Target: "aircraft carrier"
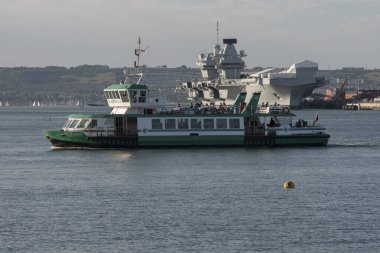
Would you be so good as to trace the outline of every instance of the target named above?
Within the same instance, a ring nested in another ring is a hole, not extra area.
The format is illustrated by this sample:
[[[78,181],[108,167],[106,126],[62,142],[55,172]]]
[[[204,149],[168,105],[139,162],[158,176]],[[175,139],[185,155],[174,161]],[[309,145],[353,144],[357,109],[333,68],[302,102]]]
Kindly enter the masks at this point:
[[[235,47],[237,39],[234,38],[230,39],[223,39],[223,49],[219,43],[213,45],[212,52],[199,54],[196,64],[200,67],[202,79],[189,82],[178,82],[178,88],[187,89],[189,100],[196,101],[200,101],[204,103],[214,103],[218,104],[220,102],[231,103],[241,91],[245,91],[249,93],[261,92],[260,103],[279,104],[296,108],[300,106],[301,99],[311,94],[314,89],[324,85],[324,77],[317,77],[318,68],[318,64],[314,62],[307,60],[292,64],[289,68],[267,68],[258,72],[246,73],[242,73],[245,66],[243,58],[247,56],[243,49],[238,53]]]

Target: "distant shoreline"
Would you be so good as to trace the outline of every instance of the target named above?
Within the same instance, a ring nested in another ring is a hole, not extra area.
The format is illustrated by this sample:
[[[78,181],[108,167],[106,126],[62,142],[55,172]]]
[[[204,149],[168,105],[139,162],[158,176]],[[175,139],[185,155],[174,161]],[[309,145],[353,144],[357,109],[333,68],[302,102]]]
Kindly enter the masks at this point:
[[[86,104],[103,104],[106,102],[104,97],[103,90],[106,85],[113,83],[119,83],[124,77],[123,72],[124,68],[113,68],[103,65],[83,65],[69,68],[56,66],[38,67],[0,67],[0,100],[4,105],[7,100],[10,105],[19,105],[26,106],[30,105],[35,101],[39,101],[43,104],[59,104],[70,105],[82,101]],[[178,80],[187,81],[191,81],[195,79],[201,79],[199,68],[195,68],[184,66],[172,68],[163,66],[154,67],[145,67],[144,78],[145,82],[158,88],[166,95],[169,102],[180,100],[179,93],[172,94],[172,90],[175,86]],[[338,87],[340,82],[349,77],[350,79],[348,88],[371,89],[378,89],[380,86],[380,69],[371,70],[360,68],[343,68],[339,70],[320,70],[318,74],[325,77],[329,82],[327,85],[331,87]],[[245,69],[244,72],[253,72],[261,70],[261,66],[251,69]]]

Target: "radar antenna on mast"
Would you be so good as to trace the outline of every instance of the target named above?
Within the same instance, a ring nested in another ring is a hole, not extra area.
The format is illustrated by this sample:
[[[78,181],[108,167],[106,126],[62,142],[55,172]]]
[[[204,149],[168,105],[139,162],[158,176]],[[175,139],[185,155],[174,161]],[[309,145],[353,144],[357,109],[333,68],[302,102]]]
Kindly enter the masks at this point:
[[[141,47],[141,39],[139,36],[138,43],[138,48],[135,49],[135,54],[137,57],[137,63],[135,60],[134,64],[135,68],[139,68],[140,66],[140,54],[141,54],[146,51],[145,50],[149,48],[149,45],[148,45],[144,48]]]
[[[139,36],[138,41],[138,48],[135,49],[135,54],[137,57],[137,61],[134,61],[134,64],[135,70],[129,73],[128,74],[126,70],[124,70],[125,78],[124,83],[126,83],[132,79],[130,78],[138,78],[137,82],[136,80],[136,84],[137,84],[141,81],[143,74],[140,68],[140,55],[144,52],[150,47],[147,44],[145,48],[142,48],[141,44],[141,39]]]

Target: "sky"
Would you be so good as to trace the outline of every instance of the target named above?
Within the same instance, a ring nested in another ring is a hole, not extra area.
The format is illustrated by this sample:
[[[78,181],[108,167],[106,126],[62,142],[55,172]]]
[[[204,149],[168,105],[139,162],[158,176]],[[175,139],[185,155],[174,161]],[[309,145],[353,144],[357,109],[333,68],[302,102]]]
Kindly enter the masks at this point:
[[[134,50],[140,36],[144,47],[148,47],[142,58],[142,63],[152,67],[165,64],[169,67],[184,65],[194,68],[198,53],[209,52],[216,41],[216,21],[220,24],[219,38],[238,38],[237,50],[244,50],[248,56],[244,59],[247,67],[267,66],[286,67],[294,63],[307,59],[318,63],[320,69],[338,69],[344,67],[380,68],[380,0],[185,0],[0,0],[0,67],[14,67],[21,66],[34,67],[57,66],[73,67],[85,64],[96,64],[114,67],[132,66],[135,59]]]

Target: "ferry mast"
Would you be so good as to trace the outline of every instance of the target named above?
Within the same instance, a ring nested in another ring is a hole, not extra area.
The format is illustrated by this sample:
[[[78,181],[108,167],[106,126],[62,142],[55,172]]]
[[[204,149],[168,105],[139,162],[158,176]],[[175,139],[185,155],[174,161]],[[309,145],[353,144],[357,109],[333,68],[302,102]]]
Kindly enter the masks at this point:
[[[148,47],[149,49],[149,45],[148,45],[144,48],[142,48],[141,44],[141,37],[139,37],[138,40],[138,46],[135,50],[135,54],[137,57],[137,61],[134,61],[134,67],[135,69],[129,73],[128,74],[126,70],[124,70],[125,77],[125,81],[124,79],[123,83],[127,83],[129,79],[133,78],[137,78],[136,84],[139,84],[142,78],[143,74],[140,67],[140,55],[145,52]]]
[[[139,37],[138,42],[138,48],[135,49],[135,54],[137,57],[137,61],[134,62],[134,65],[136,69],[139,69],[140,65],[139,66],[140,62],[140,54],[141,54],[146,51],[144,50],[147,48],[143,49],[141,47],[141,37]]]

